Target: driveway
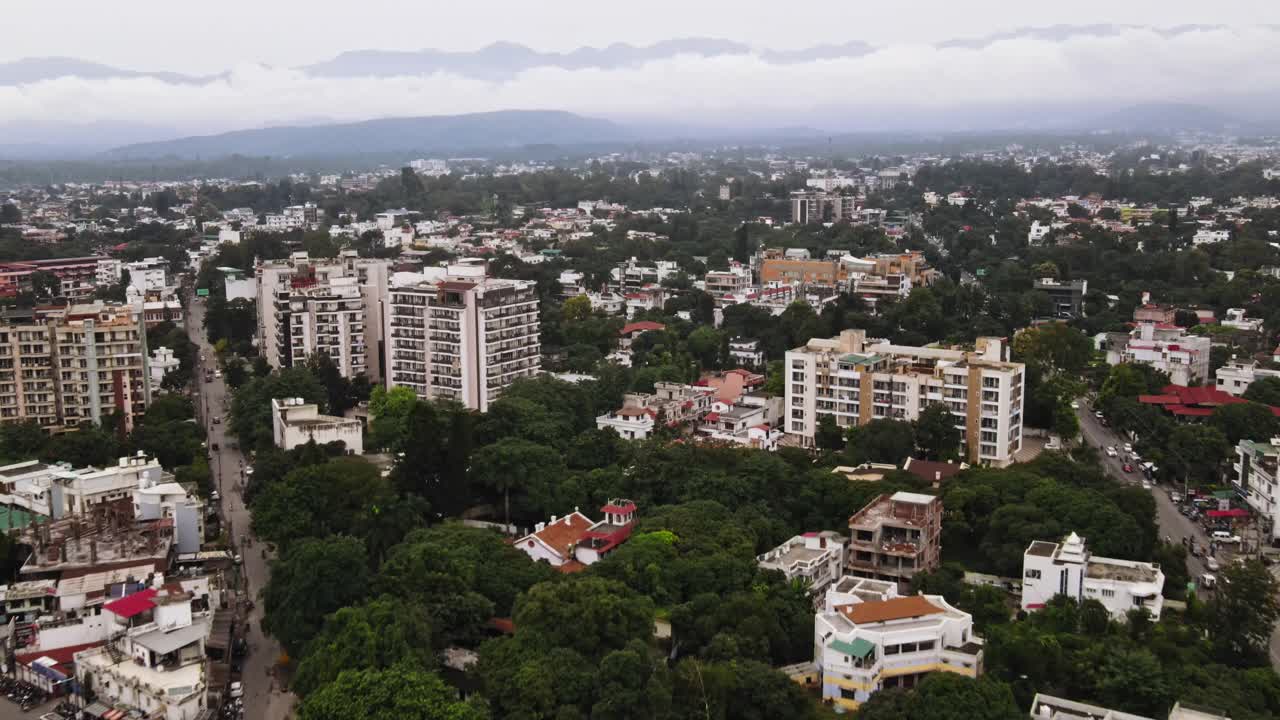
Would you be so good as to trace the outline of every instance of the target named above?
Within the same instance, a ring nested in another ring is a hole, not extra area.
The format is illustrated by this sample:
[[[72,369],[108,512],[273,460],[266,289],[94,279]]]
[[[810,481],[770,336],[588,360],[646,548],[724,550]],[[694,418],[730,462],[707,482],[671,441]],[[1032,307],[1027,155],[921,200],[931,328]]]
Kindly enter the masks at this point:
[[[241,680],[245,688],[244,704],[246,720],[282,720],[290,715],[295,698],[291,693],[281,692],[273,674],[273,668],[282,651],[278,642],[261,631],[262,609],[259,595],[269,576],[268,560],[263,557],[262,545],[255,541],[249,547],[242,544],[250,529],[250,515],[242,497],[243,455],[232,448],[233,438],[229,436],[225,422],[229,412],[229,395],[223,377],[207,383],[202,379],[205,367],[216,371],[216,358],[203,330],[204,300],[192,299],[187,316],[187,332],[205,359],[196,369],[197,399],[197,416],[207,430],[210,449],[216,443],[220,449],[210,453],[214,483],[219,492],[223,523],[234,548],[243,555],[242,589],[257,605],[247,616],[249,630],[246,636],[250,651],[244,662]],[[218,425],[211,422],[215,416],[223,419]]]

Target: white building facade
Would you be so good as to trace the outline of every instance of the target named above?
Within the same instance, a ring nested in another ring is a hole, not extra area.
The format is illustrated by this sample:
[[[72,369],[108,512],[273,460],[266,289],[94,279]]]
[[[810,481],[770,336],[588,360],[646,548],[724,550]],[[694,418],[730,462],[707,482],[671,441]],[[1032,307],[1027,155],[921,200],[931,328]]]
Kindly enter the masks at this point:
[[[1021,608],[1027,611],[1042,609],[1054,596],[1063,595],[1080,602],[1091,599],[1099,601],[1114,618],[1124,620],[1130,610],[1145,610],[1154,619],[1159,619],[1163,604],[1164,575],[1158,564],[1091,556],[1083,539],[1073,532],[1060,543],[1033,541],[1024,554]]]
[[[340,441],[344,443],[347,454],[363,454],[363,427],[360,420],[320,414],[317,404],[306,403],[300,398],[272,398],[273,436],[276,446],[283,450],[289,450],[313,441],[319,445]]]
[[[488,278],[483,260],[450,265],[444,274],[390,289],[385,334],[387,341],[387,387],[409,387],[422,399],[456,401],[471,409],[486,411],[504,389],[520,378],[536,376],[541,370],[538,300],[534,282]]]
[[[1129,334],[1127,338],[1120,337],[1118,342],[1113,341],[1107,351],[1107,361],[1109,365],[1125,363],[1143,364],[1168,374],[1173,385],[1191,386],[1209,378],[1211,340],[1207,337],[1188,334],[1183,328],[1163,323],[1141,322]]]
[[[976,351],[892,345],[883,341],[868,343],[862,330],[845,330],[838,338],[814,340],[786,354],[785,432],[797,436],[802,445],[812,446],[820,418],[832,415],[840,428],[859,426],[876,419],[915,420],[931,403],[945,404],[962,434],[962,446],[969,462],[1005,467],[1022,448],[1022,414],[1024,391],[1024,365],[1006,361],[1007,349],[1000,338],[978,338]]]

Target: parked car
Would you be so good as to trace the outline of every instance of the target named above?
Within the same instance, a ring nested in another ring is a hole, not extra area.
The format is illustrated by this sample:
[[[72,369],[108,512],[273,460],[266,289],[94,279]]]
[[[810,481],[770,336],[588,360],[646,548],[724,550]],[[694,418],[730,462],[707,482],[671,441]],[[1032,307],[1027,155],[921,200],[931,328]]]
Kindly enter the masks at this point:
[[[1216,573],[1220,570],[1220,566],[1217,560],[1213,557],[1208,557],[1205,562],[1207,569],[1211,571]]]
[[[1200,576],[1200,586],[1207,590],[1212,590],[1216,588],[1216,577],[1212,574],[1206,573]]]
[[[1117,452],[1115,446],[1106,446],[1105,451],[1106,455],[1110,457],[1117,457]]]
[[[212,424],[221,424],[221,417],[219,416],[214,416],[212,419]]]
[[[1131,443],[1124,443],[1123,448],[1126,453],[1133,453],[1133,447]]]
[[[1144,480],[1143,482],[1142,480],[1142,488],[1145,490],[1149,490],[1153,487],[1149,481]]]
[[[234,699],[243,697],[244,693],[242,682],[237,681],[231,683],[229,691],[229,697]]]
[[[1125,463],[1122,468],[1125,473],[1132,473],[1133,469],[1131,464]]]
[[[1095,411],[1094,416],[1099,419],[1103,419],[1104,417],[1103,413],[1100,411]]]
[[[1230,544],[1241,543],[1241,538],[1237,535],[1232,534],[1228,531],[1220,530],[1214,530],[1211,535],[1211,539],[1217,542]]]
[[[1073,410],[1077,410],[1081,407],[1078,401],[1075,401],[1071,402],[1071,407]]]

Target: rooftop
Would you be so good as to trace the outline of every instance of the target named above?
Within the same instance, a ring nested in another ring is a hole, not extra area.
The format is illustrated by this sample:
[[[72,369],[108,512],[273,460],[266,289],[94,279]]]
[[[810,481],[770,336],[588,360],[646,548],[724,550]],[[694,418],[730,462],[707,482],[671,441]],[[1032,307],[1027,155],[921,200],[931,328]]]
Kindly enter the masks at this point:
[[[1155,583],[1160,575],[1159,566],[1155,564],[1107,558],[1091,557],[1086,565],[1086,576],[1092,579],[1109,580],[1122,582],[1141,583]]]
[[[842,614],[857,625],[895,621],[945,613],[946,611],[922,596],[917,595],[886,600],[843,605],[837,608]]]
[[[1025,553],[1031,555],[1045,557],[1052,557],[1058,548],[1058,544],[1046,541],[1033,541]]]

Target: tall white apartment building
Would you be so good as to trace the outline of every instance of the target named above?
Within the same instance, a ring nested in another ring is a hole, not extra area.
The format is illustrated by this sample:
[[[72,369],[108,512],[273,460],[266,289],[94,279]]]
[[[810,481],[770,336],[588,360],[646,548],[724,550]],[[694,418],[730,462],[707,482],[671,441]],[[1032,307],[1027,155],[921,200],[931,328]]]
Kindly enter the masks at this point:
[[[1024,554],[1021,609],[1029,611],[1043,608],[1055,595],[1063,595],[1080,602],[1090,599],[1099,600],[1116,619],[1125,619],[1129,610],[1144,609],[1157,621],[1162,609],[1164,576],[1158,564],[1091,556],[1083,539],[1073,532],[1061,542],[1033,541]]]
[[[863,330],[846,330],[834,339],[811,339],[806,345],[786,353],[786,432],[798,437],[803,445],[812,446],[820,417],[831,415],[842,428],[862,425],[877,419],[914,420],[932,403],[946,404],[962,434],[962,449],[969,462],[1003,467],[1011,463],[1022,446],[1022,414],[1024,391],[1024,365],[1006,361],[1007,348],[1000,338],[977,338],[975,351],[928,347],[896,346],[884,341],[868,343]]]
[[[464,260],[439,272],[423,275],[421,281],[391,288],[386,316],[387,360],[386,386],[412,388],[420,398],[456,401],[469,408],[485,411],[503,390],[519,378],[537,375],[541,371],[538,304],[535,282],[488,278],[484,260]]]
[[[1191,386],[1209,378],[1211,341],[1209,337],[1189,334],[1182,328],[1175,325],[1159,322],[1140,322],[1129,334],[1113,333],[1108,336],[1107,363],[1111,365],[1126,363],[1144,364],[1169,374],[1172,385]]]
[[[282,368],[304,363],[309,356],[321,352],[327,353],[347,378],[363,373],[375,381],[382,379],[382,336],[384,305],[388,287],[388,261],[358,257],[354,252],[348,251],[333,259],[310,259],[305,252],[295,253],[286,260],[261,263],[256,267],[259,349],[272,367]]]

